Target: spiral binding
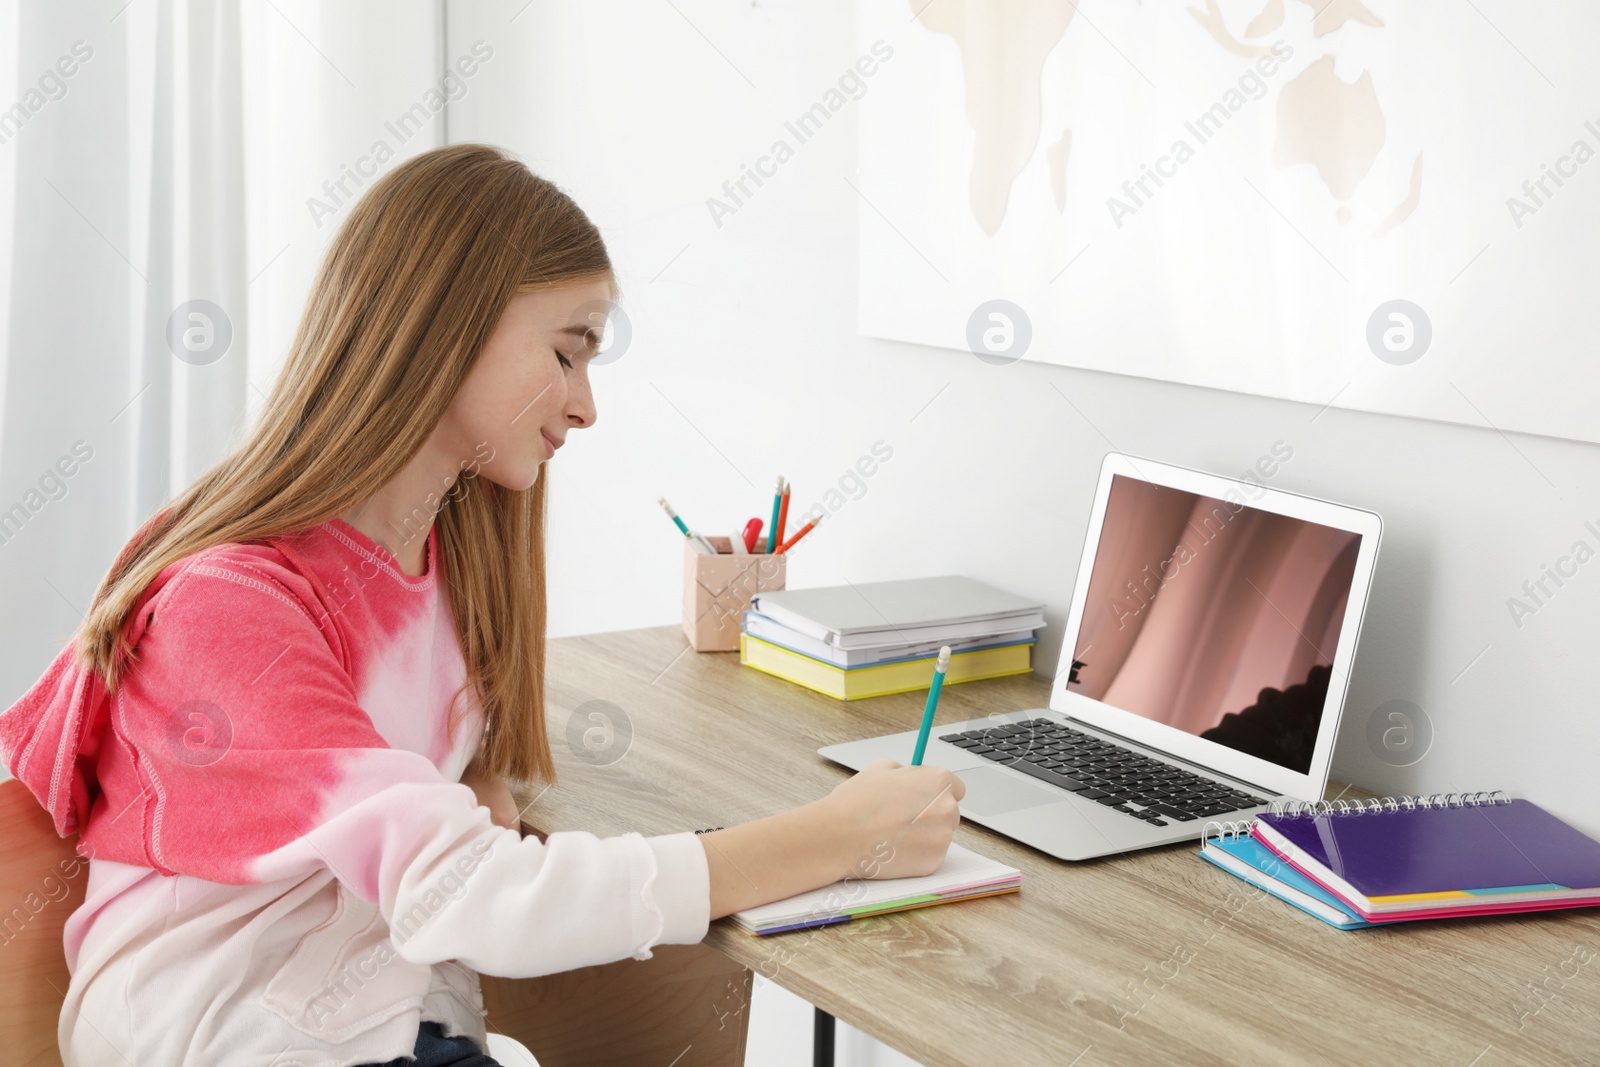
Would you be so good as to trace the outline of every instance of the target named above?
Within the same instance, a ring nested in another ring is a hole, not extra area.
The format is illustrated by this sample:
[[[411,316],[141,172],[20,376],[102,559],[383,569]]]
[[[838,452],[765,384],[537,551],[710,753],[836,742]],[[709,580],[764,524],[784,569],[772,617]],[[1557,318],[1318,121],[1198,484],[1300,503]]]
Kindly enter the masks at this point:
[[[1202,840],[1208,840],[1213,838],[1226,839],[1245,837],[1251,836],[1252,823],[1243,821],[1223,821],[1213,820],[1206,823],[1203,828],[1202,835]]]
[[[1361,800],[1308,801],[1284,798],[1276,799],[1269,804],[1268,813],[1288,817],[1311,817],[1325,815],[1369,814],[1381,811],[1422,810],[1437,808],[1462,808],[1512,803],[1509,796],[1502,790],[1471,792],[1449,792],[1426,795],[1407,795]]]

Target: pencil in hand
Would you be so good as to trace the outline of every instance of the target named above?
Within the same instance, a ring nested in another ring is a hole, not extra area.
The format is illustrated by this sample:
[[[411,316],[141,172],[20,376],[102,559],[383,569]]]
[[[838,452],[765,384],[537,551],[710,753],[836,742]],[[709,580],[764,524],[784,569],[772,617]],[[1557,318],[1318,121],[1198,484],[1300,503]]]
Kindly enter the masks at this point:
[[[925,706],[922,720],[911,763],[914,766],[921,765],[935,715],[937,704],[951,656],[951,648],[947,645],[941,647],[936,662],[932,682]]]

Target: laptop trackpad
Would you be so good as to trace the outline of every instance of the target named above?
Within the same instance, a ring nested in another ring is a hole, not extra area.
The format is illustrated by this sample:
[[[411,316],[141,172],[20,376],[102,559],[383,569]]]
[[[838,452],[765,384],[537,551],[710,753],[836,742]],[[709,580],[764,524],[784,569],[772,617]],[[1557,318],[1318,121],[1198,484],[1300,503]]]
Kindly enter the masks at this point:
[[[979,816],[993,816],[1030,807],[1062,802],[1065,798],[1062,792],[1048,786],[1017,778],[990,767],[980,767],[955,773],[966,785],[966,792],[959,803],[961,808]]]

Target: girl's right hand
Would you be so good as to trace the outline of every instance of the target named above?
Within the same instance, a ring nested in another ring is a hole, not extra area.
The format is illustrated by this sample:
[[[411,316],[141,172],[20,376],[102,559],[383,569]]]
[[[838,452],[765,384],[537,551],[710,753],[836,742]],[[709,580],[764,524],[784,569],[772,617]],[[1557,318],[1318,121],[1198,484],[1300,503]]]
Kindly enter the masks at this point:
[[[960,819],[957,803],[965,794],[965,784],[949,769],[933,766],[905,766],[890,758],[878,759],[834,789],[825,800],[852,850],[845,858],[854,876],[877,879],[922,876],[933,873],[942,864]]]

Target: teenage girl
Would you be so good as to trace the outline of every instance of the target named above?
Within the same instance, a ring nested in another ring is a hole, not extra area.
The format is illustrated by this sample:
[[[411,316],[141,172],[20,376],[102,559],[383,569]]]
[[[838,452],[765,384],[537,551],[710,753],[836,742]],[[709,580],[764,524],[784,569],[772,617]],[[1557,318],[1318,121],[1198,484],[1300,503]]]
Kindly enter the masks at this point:
[[[280,375],[257,423],[233,452],[143,525],[104,577],[84,626],[39,682],[0,718],[0,754],[90,859],[86,903],[68,919],[65,945],[72,978],[58,1036],[66,1065],[341,1067],[352,1064],[489,1065],[478,973],[529,977],[651,954],[653,945],[699,942],[712,919],[860,874],[898,878],[936,870],[957,826],[962,784],[945,769],[880,761],[806,806],[716,832],[604,838],[576,831],[524,838],[506,780],[554,782],[544,705],[544,463],[597,416],[588,373],[598,340],[591,310],[617,295],[610,261],[598,230],[568,196],[496,148],[458,144],[413,157],[371,186],[335,235]]]

